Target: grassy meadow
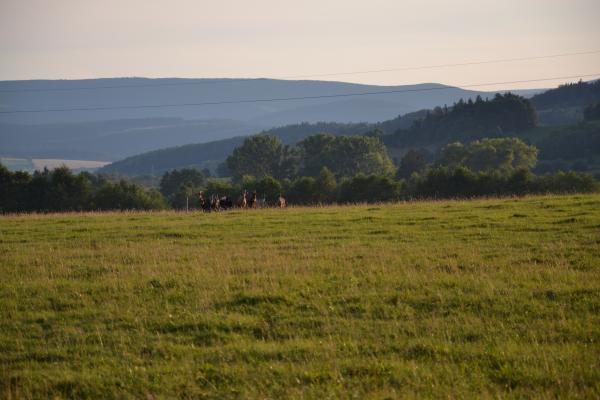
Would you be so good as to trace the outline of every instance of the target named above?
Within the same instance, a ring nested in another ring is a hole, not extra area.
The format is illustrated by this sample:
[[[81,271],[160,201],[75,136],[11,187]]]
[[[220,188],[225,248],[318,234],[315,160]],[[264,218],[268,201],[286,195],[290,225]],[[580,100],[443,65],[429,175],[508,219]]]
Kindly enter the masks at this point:
[[[270,399],[289,398],[600,398],[600,194],[309,208],[274,209],[207,214],[166,212],[102,213],[0,216],[0,398],[145,398]]]

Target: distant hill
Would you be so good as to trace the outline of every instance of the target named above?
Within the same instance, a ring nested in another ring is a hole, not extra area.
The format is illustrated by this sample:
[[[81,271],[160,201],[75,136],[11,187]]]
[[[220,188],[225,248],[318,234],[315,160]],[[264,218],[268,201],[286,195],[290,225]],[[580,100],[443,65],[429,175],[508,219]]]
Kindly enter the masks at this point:
[[[212,120],[216,119],[250,121],[259,124],[277,125],[301,122],[334,121],[341,118],[338,122],[374,122],[421,109],[456,101],[460,98],[470,98],[483,93],[432,83],[398,86],[382,86],[326,81],[299,81],[264,79],[178,79],[113,78],[109,79],[69,80],[0,81],[0,111],[29,109],[113,107],[139,105],[182,104],[239,100],[299,97],[305,96],[344,95],[355,93],[401,90],[405,92],[355,97],[329,98],[234,104],[218,104],[200,107],[192,106],[139,109],[121,109],[15,114],[0,114],[0,122],[22,124],[37,124],[156,118],[179,118],[189,120]]]
[[[262,79],[168,79],[117,78],[113,79],[67,80],[0,81],[0,111],[64,108],[87,108],[198,103],[216,101],[279,98],[388,91],[404,91],[400,93],[383,94],[355,97],[328,98],[235,104],[221,104],[199,107],[191,106],[137,109],[120,109],[56,112],[0,114],[0,156],[11,157],[107,160],[112,161],[149,151],[192,143],[200,143],[252,134],[271,127],[306,122],[332,121],[346,123],[373,123],[437,105],[451,104],[461,98],[487,97],[491,94],[430,83],[404,86],[381,86],[322,81],[297,81]]]
[[[184,143],[193,143],[214,141],[224,137],[246,135],[262,130],[261,126],[230,120],[199,120],[191,121],[178,118],[148,118],[146,119],[102,121],[92,122],[60,123],[40,124],[36,125],[0,124],[0,155],[5,156],[31,158],[48,158],[81,159],[111,161],[122,159],[133,154],[174,146]]]

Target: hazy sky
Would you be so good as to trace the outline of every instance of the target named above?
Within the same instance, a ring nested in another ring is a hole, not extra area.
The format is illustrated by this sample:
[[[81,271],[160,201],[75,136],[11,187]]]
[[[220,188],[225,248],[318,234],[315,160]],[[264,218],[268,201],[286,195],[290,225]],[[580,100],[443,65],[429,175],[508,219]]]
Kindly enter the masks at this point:
[[[405,67],[600,50],[600,0],[594,0],[323,0],[213,0],[168,0],[0,0],[0,80],[56,78],[68,79],[133,76],[156,77],[283,77],[299,75]],[[399,84],[425,82],[437,82],[457,85],[596,73],[600,72],[600,54],[521,62],[410,71],[334,76],[315,78],[378,84]],[[558,82],[507,85],[513,87],[549,87]]]

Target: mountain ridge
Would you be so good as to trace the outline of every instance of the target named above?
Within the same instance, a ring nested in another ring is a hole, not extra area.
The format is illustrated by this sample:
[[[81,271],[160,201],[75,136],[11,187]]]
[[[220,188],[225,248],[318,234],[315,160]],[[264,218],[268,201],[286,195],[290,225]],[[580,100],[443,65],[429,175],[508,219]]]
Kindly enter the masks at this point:
[[[272,127],[304,122],[334,121],[339,122],[375,122],[391,119],[399,115],[456,101],[460,98],[473,98],[478,95],[491,97],[492,93],[472,91],[437,83],[430,83],[400,86],[369,85],[334,81],[253,79],[119,78],[102,78],[87,80],[48,80],[0,81],[0,111],[55,108],[116,107],[140,104],[166,104],[199,103],[216,100],[298,97],[377,91],[403,91],[396,93],[350,97],[295,100],[259,103],[226,104],[197,107],[190,106],[166,108],[0,114],[0,156],[31,158],[93,159],[111,161],[162,148],[249,135]],[[137,121],[128,125],[145,127],[157,119],[164,119],[167,126],[137,131],[118,130],[118,135],[109,136],[111,123],[119,125],[116,121]],[[207,128],[205,121],[225,121]],[[445,89],[417,91],[434,87]],[[72,136],[65,135],[63,129]]]

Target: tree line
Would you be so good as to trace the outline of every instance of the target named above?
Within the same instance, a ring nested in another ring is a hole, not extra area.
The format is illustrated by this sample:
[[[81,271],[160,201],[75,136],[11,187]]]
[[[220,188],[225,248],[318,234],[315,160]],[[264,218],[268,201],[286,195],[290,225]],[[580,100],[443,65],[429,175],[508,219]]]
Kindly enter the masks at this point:
[[[531,98],[532,103],[536,109],[579,107],[585,107],[600,102],[600,80],[585,82],[581,80],[579,82],[560,85],[558,88],[546,91],[536,95]]]
[[[28,172],[12,172],[0,164],[0,212],[49,212],[72,211],[107,210],[124,210],[133,209],[146,210],[163,209],[170,206],[158,191],[144,188],[124,180],[113,182],[101,176],[85,172],[75,174],[65,166],[51,170],[46,169],[29,174]]]
[[[169,171],[162,176],[158,190],[145,188],[123,180],[112,181],[103,176],[86,173],[75,174],[65,167],[32,173],[12,172],[0,165],[0,212],[116,210],[139,209],[144,210],[172,208],[176,209],[199,208],[198,193],[202,191],[207,198],[213,195],[238,199],[244,190],[257,193],[262,205],[274,205],[281,194],[293,205],[394,201],[411,199],[456,198],[553,193],[593,192],[599,190],[599,183],[592,176],[571,172],[537,175],[530,171],[536,165],[538,149],[516,138],[487,138],[466,143],[454,142],[445,146],[435,155],[415,149],[409,151],[395,164],[390,160],[386,148],[375,131],[372,135],[346,137],[321,134],[309,137],[293,147],[284,145],[275,137],[263,135],[248,138],[228,157],[227,166],[232,174],[230,178],[213,178],[205,171],[191,168]]]

